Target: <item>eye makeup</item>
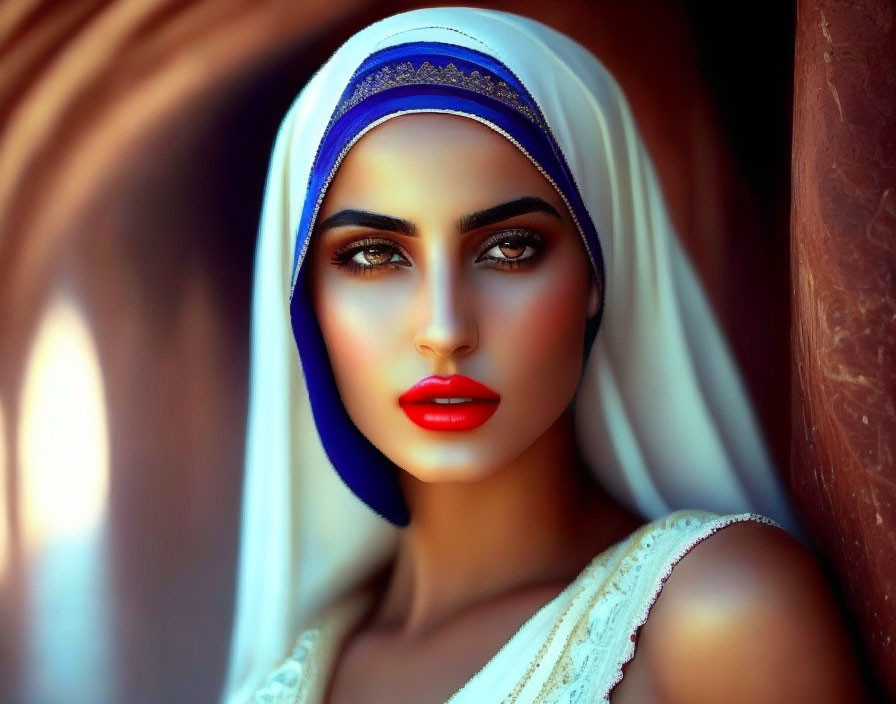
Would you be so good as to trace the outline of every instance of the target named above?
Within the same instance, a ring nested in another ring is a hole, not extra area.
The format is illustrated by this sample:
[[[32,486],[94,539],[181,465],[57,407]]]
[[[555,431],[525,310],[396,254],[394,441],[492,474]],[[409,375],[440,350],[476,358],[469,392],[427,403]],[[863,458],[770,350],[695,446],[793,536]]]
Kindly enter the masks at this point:
[[[333,254],[331,260],[332,264],[353,274],[369,274],[380,271],[410,266],[408,259],[401,248],[392,240],[386,238],[368,237],[358,240],[354,240],[338,248]],[[384,256],[390,256],[386,261],[377,261]]]
[[[535,266],[547,250],[546,238],[534,230],[522,228],[507,228],[491,234],[478,248],[474,263],[501,270],[516,270]],[[333,265],[352,274],[368,274],[410,266],[410,257],[393,239],[378,237],[368,237],[351,241],[336,249],[330,261]]]
[[[514,228],[499,231],[487,238],[480,248],[480,252],[475,259],[475,263],[488,262],[490,267],[511,270],[532,267],[541,259],[547,249],[544,237],[535,231],[521,228]],[[514,254],[513,250],[522,250]]]

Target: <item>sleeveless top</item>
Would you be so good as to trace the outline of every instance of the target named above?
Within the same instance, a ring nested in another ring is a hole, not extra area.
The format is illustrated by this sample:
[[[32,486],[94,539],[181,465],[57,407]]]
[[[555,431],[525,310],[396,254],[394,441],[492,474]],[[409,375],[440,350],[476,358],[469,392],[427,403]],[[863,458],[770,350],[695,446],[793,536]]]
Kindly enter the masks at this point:
[[[734,523],[750,520],[781,527],[769,518],[751,513],[720,515],[703,511],[679,510],[647,524],[599,554],[559,595],[540,608],[465,685],[450,697],[446,704],[578,704],[607,703],[612,690],[622,678],[624,665],[634,657],[637,635],[674,566],[696,545],[719,530]],[[292,654],[269,675],[254,697],[253,704],[321,704],[344,636],[366,614],[370,596],[357,594],[334,604],[298,637]]]

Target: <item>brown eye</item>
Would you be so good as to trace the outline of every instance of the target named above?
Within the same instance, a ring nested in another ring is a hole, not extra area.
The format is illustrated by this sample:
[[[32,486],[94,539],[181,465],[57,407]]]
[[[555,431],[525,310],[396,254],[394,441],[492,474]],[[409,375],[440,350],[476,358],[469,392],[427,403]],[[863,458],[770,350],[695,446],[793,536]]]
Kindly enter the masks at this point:
[[[492,267],[512,269],[524,264],[533,265],[546,248],[542,236],[531,230],[519,229],[514,229],[499,233],[484,242],[482,254],[477,257],[476,262],[489,262]]]
[[[398,267],[410,266],[408,259],[402,252],[401,248],[392,242],[379,239],[367,238],[351,242],[334,252],[332,259],[333,265],[346,270],[352,274],[365,274],[392,270]]]
[[[372,266],[376,266],[384,264],[391,260],[393,253],[384,247],[368,247],[358,253],[363,259],[366,264]]]
[[[504,241],[497,246],[504,257],[510,259],[517,259],[524,253],[527,247],[526,244],[512,241]]]

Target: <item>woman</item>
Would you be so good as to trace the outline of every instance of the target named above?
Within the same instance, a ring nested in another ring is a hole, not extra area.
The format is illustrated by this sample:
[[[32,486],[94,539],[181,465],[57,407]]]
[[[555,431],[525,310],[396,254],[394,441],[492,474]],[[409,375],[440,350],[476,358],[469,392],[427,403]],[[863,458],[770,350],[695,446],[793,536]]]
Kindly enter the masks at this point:
[[[812,558],[781,526],[796,530],[733,366],[685,255],[675,238],[655,176],[625,101],[613,79],[588,51],[547,27],[515,15],[462,8],[413,11],[374,24],[350,39],[311,80],[284,119],[276,142],[265,197],[256,270],[248,456],[237,616],[226,702],[580,702],[852,701],[862,698],[841,625]]]

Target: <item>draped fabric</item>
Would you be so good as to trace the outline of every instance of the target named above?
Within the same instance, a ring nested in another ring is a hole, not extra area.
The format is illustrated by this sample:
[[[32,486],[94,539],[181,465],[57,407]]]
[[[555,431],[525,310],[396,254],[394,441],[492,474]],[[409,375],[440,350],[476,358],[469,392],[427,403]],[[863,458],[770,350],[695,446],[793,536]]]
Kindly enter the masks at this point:
[[[504,704],[532,704],[607,703],[614,687],[623,679],[623,667],[634,657],[638,635],[674,566],[696,545],[725,527],[746,521],[770,524],[770,519],[751,513],[721,516],[708,512],[681,510],[651,522],[601,553],[557,596],[537,610],[476,673],[448,698],[445,704],[477,704],[497,702]],[[269,674],[253,699],[253,704],[321,704],[325,696],[342,641],[367,612],[376,597],[368,591],[352,592],[329,607],[316,622],[299,634],[290,655]]]
[[[411,113],[432,112],[461,115],[480,122],[513,141],[539,169],[561,195],[582,238],[600,288],[605,277],[600,241],[562,152],[536,104],[511,71],[484,53],[449,44],[428,41],[406,43],[375,52],[355,71],[330,120],[314,160],[296,240],[290,312],[315,421],[327,455],[343,480],[362,500],[388,520],[402,527],[410,520],[396,478],[396,469],[355,427],[339,397],[320,330],[312,307],[302,262],[308,250],[311,232],[325,189],[351,145],[372,128],[390,118]],[[586,357],[598,328],[599,316],[586,330]]]
[[[597,481],[617,500],[650,521],[677,509],[700,509],[725,514],[757,511],[798,532],[733,361],[692,268],[675,235],[653,167],[621,90],[600,62],[576,42],[537,22],[511,14],[467,8],[441,8],[408,12],[377,22],[349,39],[311,79],[285,116],[275,141],[266,185],[255,264],[248,429],[236,617],[224,702],[244,702],[324,606],[349,590],[390,557],[400,527],[411,519],[395,482],[396,469],[353,427],[337,395],[318,327],[304,292],[302,265],[322,197],[341,159],[358,139],[386,119],[413,112],[446,112],[471,118],[506,137],[536,165],[561,195],[579,232],[604,293],[600,328],[589,330],[585,370],[574,401],[577,442]]]

